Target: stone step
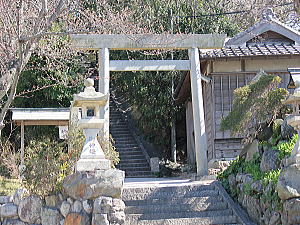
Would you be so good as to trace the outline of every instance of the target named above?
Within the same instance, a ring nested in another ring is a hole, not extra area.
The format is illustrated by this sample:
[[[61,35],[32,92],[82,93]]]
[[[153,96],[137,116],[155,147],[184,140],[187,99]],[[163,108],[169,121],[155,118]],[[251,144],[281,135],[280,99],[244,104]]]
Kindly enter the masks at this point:
[[[143,152],[139,151],[134,151],[128,150],[120,151],[116,150],[119,152],[119,157],[121,158],[129,156],[140,156],[144,158],[145,158]]]
[[[125,156],[140,156],[144,157],[144,156],[143,152],[139,151],[125,151],[127,152],[123,151],[118,151],[119,153],[120,158],[124,157],[123,156],[127,157]]]
[[[110,120],[113,120],[117,118],[120,119],[124,120],[124,118],[122,114],[118,112],[114,112],[110,113]]]
[[[216,202],[210,204],[205,202],[194,204],[175,204],[177,205],[167,203],[163,205],[156,205],[156,204],[140,206],[126,206],[125,213],[128,214],[139,214],[160,213],[169,213],[190,212],[200,212],[209,211],[224,210],[228,207],[227,203],[223,202],[216,203]]]
[[[178,197],[179,196],[183,198],[198,197],[203,197],[216,196],[219,194],[218,191],[214,190],[205,190],[201,191],[197,191],[199,192],[194,191],[188,192],[183,191],[181,192],[153,192],[152,194],[148,192],[135,192],[127,193],[123,191],[123,199],[124,201],[131,200],[146,200],[161,199],[165,199],[165,201],[168,201],[172,199],[177,199]]]
[[[127,123],[123,121],[110,121],[110,127],[121,126],[127,126]]]
[[[118,147],[117,151],[118,150],[123,151],[131,151],[129,150],[133,151],[140,150],[140,147],[138,146],[134,147],[129,147],[131,148],[125,147]]]
[[[122,111],[118,109],[117,105],[114,102],[111,98],[110,111],[110,132],[115,142],[114,145],[118,153],[119,151],[120,162],[116,167],[124,171],[125,171],[125,177],[153,177],[151,170],[145,157],[139,146],[130,131],[129,127],[127,126],[127,122],[123,115]]]
[[[125,156],[120,156],[120,162],[121,160],[123,164],[124,163],[123,160],[128,160],[133,159],[138,160],[142,160],[146,161],[146,157],[145,159],[144,155],[123,155]]]
[[[120,144],[116,143],[115,146],[117,149],[120,148],[127,148],[140,147],[136,144],[123,144],[125,143]]]
[[[121,168],[126,167],[126,166],[131,167],[149,167],[148,163],[147,162],[137,163],[129,161],[125,163],[121,163],[121,162],[117,165]]]
[[[126,188],[123,190],[123,194],[136,194],[140,193],[145,194],[156,194],[165,193],[178,194],[195,192],[208,191],[214,191],[218,193],[214,186],[209,184],[203,184],[199,185],[180,186],[162,187],[146,187],[130,188]]]
[[[125,164],[118,164],[117,167],[118,169],[123,170],[128,172],[133,171],[150,171],[151,169],[148,165],[141,167],[137,167]]]
[[[133,138],[133,135],[129,132],[124,133],[114,134],[116,133],[113,134],[112,132],[112,136],[116,139],[119,138],[117,139],[122,138]]]
[[[125,132],[123,133],[127,132],[131,132],[130,131],[128,127],[120,127],[112,126],[111,128],[110,126],[110,131],[113,135],[114,134],[118,132]]]
[[[111,124],[111,128],[112,128],[126,127],[127,129],[127,123],[124,122],[124,121],[121,123],[117,123],[117,120],[116,123],[109,123]]]
[[[120,121],[125,122],[125,120],[123,116],[121,115],[110,115],[109,121],[112,122],[116,121]]]
[[[139,148],[118,148],[117,151],[122,154],[131,153],[139,153],[143,151],[138,147]]]
[[[132,163],[147,163],[147,160],[145,158],[141,159],[130,159],[128,160],[123,158],[123,159],[120,160],[120,163],[126,164],[129,163],[127,164]]]
[[[152,173],[148,171],[139,171],[131,172],[133,171],[126,172],[125,170],[125,177],[153,177]]]
[[[127,130],[128,132],[129,130],[127,124],[113,123],[115,124],[111,124],[109,128],[110,129],[110,133],[112,133],[113,135],[114,132]]]
[[[118,130],[124,128],[128,129],[127,123],[123,124],[113,124],[110,126],[111,130]]]
[[[121,136],[116,135],[115,139],[121,142],[133,141],[136,142],[136,141],[133,136],[132,134],[125,134],[127,135],[124,134]]]
[[[110,107],[110,115],[117,114],[121,114],[122,112],[117,109],[117,108],[112,105]]]
[[[130,131],[127,129],[124,131],[117,130],[113,131],[110,129],[110,131],[113,137],[115,134],[116,136],[119,135],[132,135]]]
[[[126,178],[152,178],[156,177],[152,174],[150,174],[146,175],[145,174],[136,176],[134,175],[135,176],[126,175]]]
[[[119,122],[124,123],[126,123],[126,120],[121,116],[111,116],[109,120],[110,124],[113,123]]]
[[[143,172],[151,172],[151,171],[150,167],[133,167],[125,166],[127,167],[118,166],[118,168],[125,171],[125,172],[129,172],[133,171],[132,172],[136,171]]]
[[[134,214],[127,214],[129,215],[126,215],[134,220],[156,220],[165,219],[184,218],[188,218],[205,217],[232,216],[233,214],[231,209],[227,209],[223,210],[213,210],[209,211],[189,212],[191,211],[178,212],[166,213],[162,212],[158,213]],[[233,221],[229,221],[232,223],[236,222],[235,220]]]
[[[124,118],[121,112],[114,111],[110,111],[110,119],[113,118],[119,117],[123,119]]]
[[[116,131],[129,131],[129,127],[128,129],[127,125],[120,125],[116,124],[111,126],[110,127],[110,132],[114,133],[112,132]]]
[[[128,136],[130,135],[122,135],[124,136],[120,136],[117,138],[115,139],[121,142],[125,141],[123,142],[125,142],[129,140],[131,141],[135,141],[135,140],[132,135]]]
[[[123,140],[115,139],[115,144],[118,145],[123,145],[121,144],[130,145],[136,145],[136,141],[133,139],[128,138],[128,140]]]
[[[129,168],[127,169],[134,168],[149,168],[151,167],[147,164],[149,163],[142,163],[138,164],[132,163],[127,164],[119,163],[117,166],[120,168],[124,169],[125,168]]]
[[[219,195],[215,196],[197,197],[189,197],[183,198],[179,196],[178,198],[173,198],[168,200],[167,202],[169,205],[186,204],[192,204],[190,205],[206,203],[211,204],[215,203],[218,204],[219,202],[223,202],[223,198]],[[139,200],[131,200],[125,201],[126,206],[141,206],[150,205],[154,204],[158,206],[167,204],[166,203],[166,199],[162,199]]]
[[[193,218],[182,218],[170,219],[150,220],[135,220],[129,216],[126,218],[125,225],[209,225],[207,224],[222,225],[224,224],[229,225],[237,225],[236,221],[236,217],[231,215],[232,216],[220,216]]]
[[[112,115],[114,116],[110,116],[110,121],[109,119],[110,123],[115,122],[119,122],[117,121],[122,122],[126,122],[124,118],[120,115]]]
[[[120,121],[125,122],[125,120],[123,116],[119,115],[110,115],[110,117],[109,121],[112,122]]]
[[[110,118],[119,117],[123,118],[122,113],[118,111],[111,111],[110,109]]]

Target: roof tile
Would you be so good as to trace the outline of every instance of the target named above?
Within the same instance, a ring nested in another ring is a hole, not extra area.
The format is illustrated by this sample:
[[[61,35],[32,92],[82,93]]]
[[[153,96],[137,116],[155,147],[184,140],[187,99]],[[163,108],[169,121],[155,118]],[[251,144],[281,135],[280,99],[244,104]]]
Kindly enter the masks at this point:
[[[265,44],[263,45],[256,45],[245,47],[229,47],[223,48],[219,50],[215,50],[203,53],[201,53],[201,57],[205,59],[218,58],[242,57],[261,56],[265,56],[286,55],[300,55],[300,45],[274,44]]]

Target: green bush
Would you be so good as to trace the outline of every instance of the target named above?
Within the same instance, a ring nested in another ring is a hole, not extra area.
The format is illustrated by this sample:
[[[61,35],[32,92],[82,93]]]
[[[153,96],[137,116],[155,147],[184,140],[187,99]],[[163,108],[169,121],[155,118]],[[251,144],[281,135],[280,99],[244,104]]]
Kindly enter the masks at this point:
[[[0,180],[0,195],[13,195],[17,189],[21,187],[21,183],[19,179],[13,179],[5,178],[1,177]]]
[[[74,167],[80,156],[85,139],[82,131],[77,128],[74,128],[69,132],[67,141],[58,142],[52,141],[46,137],[43,141],[32,140],[26,148],[25,163],[26,168],[24,174],[22,174],[24,178],[23,185],[28,189],[30,193],[37,194],[43,196],[51,194],[61,190],[63,179],[74,171]],[[113,167],[119,162],[119,155],[116,151],[113,145],[113,140],[112,137],[108,144],[104,141],[99,141],[104,151],[106,158],[111,160]]]
[[[263,121],[271,122],[270,120],[276,117],[271,117],[268,115],[277,115],[282,107],[282,100],[286,97],[288,93],[285,89],[276,87],[282,81],[280,77],[273,75],[269,75],[261,71],[258,75],[259,79],[255,81],[250,82],[249,84],[242,87],[238,88],[234,91],[234,99],[232,109],[228,116],[224,118],[221,122],[221,130],[230,130],[234,134],[239,134],[243,135],[247,137],[254,137],[257,131],[249,129],[251,127],[257,127],[259,128],[258,124]]]
[[[20,162],[20,153],[15,150],[15,146],[7,139],[3,139],[0,143],[0,176],[7,178],[19,178],[19,170],[18,166]]]
[[[33,194],[37,194],[43,196],[51,194],[61,190],[63,179],[73,171],[73,168],[78,158],[78,152],[71,151],[67,152],[67,146],[65,142],[59,143],[46,138],[42,141],[38,141],[32,140],[26,148],[25,153],[25,163],[26,169],[22,175],[24,179],[22,184]]]
[[[98,138],[99,143],[102,148],[105,155],[106,159],[109,159],[111,162],[112,167],[115,167],[120,161],[119,156],[119,152],[117,152],[115,146],[114,147],[115,142],[110,134],[110,139],[109,141],[105,141],[105,140],[99,137]]]
[[[253,190],[250,183],[244,184],[243,189],[243,193],[253,197],[262,201],[272,208],[271,210],[280,210],[282,207],[282,203],[280,199],[276,190],[276,186],[281,170],[281,169],[274,170],[263,173],[260,169],[260,165],[261,159],[258,154],[255,154],[253,160],[249,161],[245,161],[245,159],[238,158],[232,162],[230,166],[220,174],[219,173],[218,178],[226,190],[233,198],[237,198],[240,191],[239,191],[238,187],[230,187],[228,180],[228,176],[232,174],[236,176],[237,173],[242,173],[249,174],[253,177],[253,181],[261,180],[265,191],[258,193]]]
[[[279,157],[281,160],[287,156],[290,156],[293,149],[296,143],[298,138],[298,134],[294,134],[291,140],[287,141],[283,141],[278,143],[277,146],[274,147],[274,149],[278,149],[279,153]]]

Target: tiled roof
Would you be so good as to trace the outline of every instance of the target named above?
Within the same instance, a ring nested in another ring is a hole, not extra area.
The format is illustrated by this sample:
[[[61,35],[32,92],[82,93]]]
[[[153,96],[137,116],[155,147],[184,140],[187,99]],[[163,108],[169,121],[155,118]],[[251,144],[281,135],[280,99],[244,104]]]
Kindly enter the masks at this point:
[[[201,58],[208,59],[218,58],[239,57],[247,57],[260,56],[293,55],[300,55],[300,45],[274,44],[265,44],[263,45],[256,45],[245,47],[226,47],[219,50],[215,50],[201,53]]]
[[[292,40],[296,43],[300,44],[300,33],[297,29],[293,28],[286,24],[279,21],[278,19],[273,13],[272,9],[268,8],[263,11],[263,14],[261,20],[257,23],[245,30],[236,35],[232,38],[228,40],[225,44],[226,47],[233,46],[240,46],[242,45],[253,38],[263,33],[268,31],[272,31],[282,35]]]

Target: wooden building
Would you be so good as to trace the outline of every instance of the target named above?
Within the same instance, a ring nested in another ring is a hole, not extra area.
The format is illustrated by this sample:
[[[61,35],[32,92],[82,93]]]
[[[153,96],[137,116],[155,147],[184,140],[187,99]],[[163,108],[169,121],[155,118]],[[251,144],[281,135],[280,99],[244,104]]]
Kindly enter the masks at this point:
[[[273,15],[272,11],[269,10],[264,12],[261,20],[256,24],[232,38],[225,43],[225,47],[220,50],[213,50],[204,52],[200,52],[201,73],[210,79],[209,83],[202,81],[205,117],[205,127],[207,139],[207,153],[208,161],[212,159],[231,159],[237,156],[240,152],[242,148],[241,141],[243,137],[231,135],[229,131],[222,132],[220,129],[221,118],[225,117],[231,110],[233,99],[233,91],[237,88],[245,85],[261,70],[271,74],[275,74],[283,78],[280,87],[286,88],[290,78],[288,68],[293,68],[300,67],[300,35],[299,30],[290,27],[281,22]],[[179,103],[185,102],[186,110],[187,145],[188,161],[193,164],[195,163],[194,136],[193,117],[190,78],[190,73],[185,73],[175,92],[175,97]]]

